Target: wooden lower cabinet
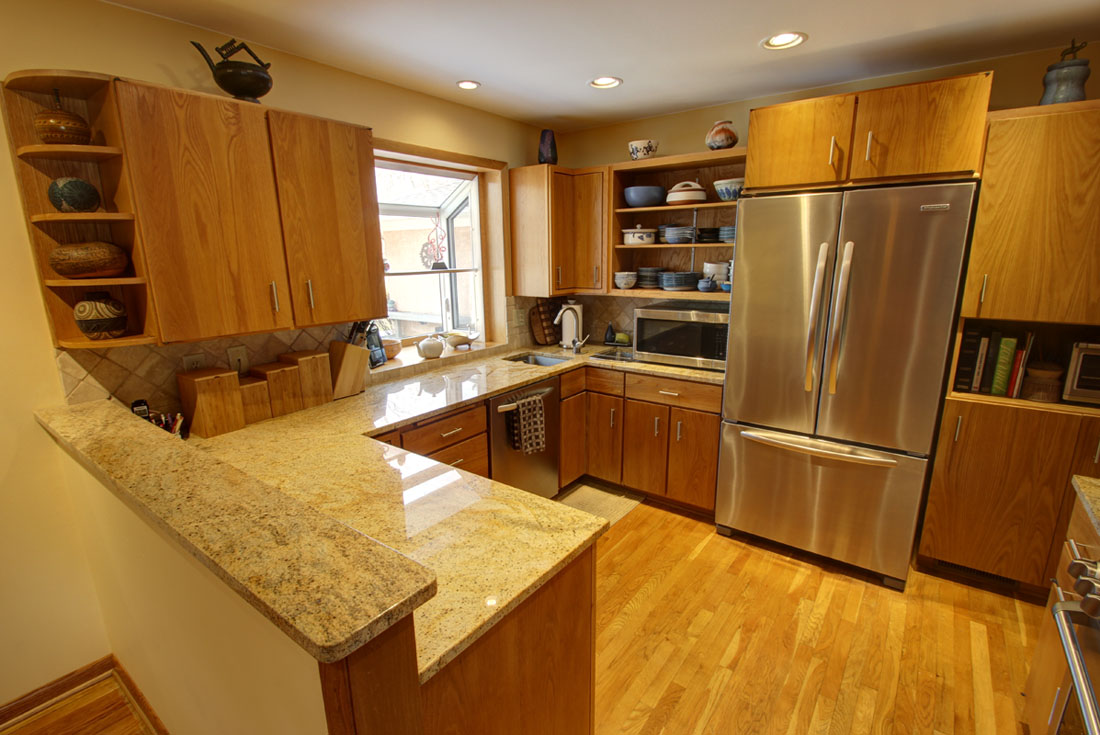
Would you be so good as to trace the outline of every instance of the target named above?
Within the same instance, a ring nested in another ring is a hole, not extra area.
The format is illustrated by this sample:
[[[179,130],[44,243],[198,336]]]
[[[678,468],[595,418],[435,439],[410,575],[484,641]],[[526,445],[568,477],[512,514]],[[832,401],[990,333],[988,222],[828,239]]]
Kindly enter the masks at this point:
[[[712,511],[715,506],[716,482],[720,437],[720,415],[672,407],[669,418],[668,467],[666,493],[670,499]]]
[[[624,413],[622,467],[622,485],[651,494],[665,494],[668,453],[669,408],[662,405],[626,399]]]
[[[559,461],[559,489],[568,485],[586,473],[587,466],[587,451],[586,447],[587,427],[587,395],[581,392],[561,401],[559,422],[560,430]]]
[[[587,458],[588,474],[599,479],[619,484],[621,477],[623,442],[623,398],[590,392],[586,394],[587,404]]]
[[[1037,408],[1009,406],[972,400],[946,399],[920,545],[921,555],[1038,586],[1044,586],[1051,548],[1056,538],[1082,416]]]

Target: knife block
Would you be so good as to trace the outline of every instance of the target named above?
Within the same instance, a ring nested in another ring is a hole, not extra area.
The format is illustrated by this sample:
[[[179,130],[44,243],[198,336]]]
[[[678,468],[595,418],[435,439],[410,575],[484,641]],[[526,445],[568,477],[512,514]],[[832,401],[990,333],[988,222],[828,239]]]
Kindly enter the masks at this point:
[[[343,398],[363,392],[366,382],[366,378],[369,365],[369,351],[361,347],[346,342],[332,341],[329,348],[329,359],[332,384],[333,400]]]
[[[195,436],[207,438],[244,428],[245,418],[237,371],[222,369],[206,369],[177,374],[177,378],[183,412],[188,420],[189,432]]]
[[[307,408],[333,401],[333,389],[329,357],[328,353],[323,351],[301,351],[292,353],[286,353],[278,355],[278,361],[298,366],[303,408]]]
[[[302,393],[298,367],[284,362],[275,362],[252,367],[250,374],[267,382],[272,418],[295,412],[303,409],[302,398]]]

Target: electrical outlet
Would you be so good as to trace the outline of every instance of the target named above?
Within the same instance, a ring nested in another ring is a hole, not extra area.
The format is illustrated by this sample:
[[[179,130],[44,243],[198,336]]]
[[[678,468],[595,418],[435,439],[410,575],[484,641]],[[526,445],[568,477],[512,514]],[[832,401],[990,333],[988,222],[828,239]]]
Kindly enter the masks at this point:
[[[189,372],[202,369],[204,365],[205,356],[202,353],[198,354],[187,355],[183,357],[183,366],[185,372]]]
[[[246,374],[250,366],[247,349],[244,345],[238,345],[227,349],[228,362],[231,369],[235,369],[240,374]]]

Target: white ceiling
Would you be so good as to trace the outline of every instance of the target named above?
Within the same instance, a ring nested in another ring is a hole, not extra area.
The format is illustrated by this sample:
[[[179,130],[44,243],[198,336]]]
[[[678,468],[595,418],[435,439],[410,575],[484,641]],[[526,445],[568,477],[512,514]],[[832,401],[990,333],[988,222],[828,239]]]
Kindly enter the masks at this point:
[[[1100,39],[1100,2],[1093,0],[815,0],[507,0],[116,0],[118,4],[190,23],[402,86],[534,124],[564,131],[764,95],[1067,44],[1069,37]],[[786,29],[808,32],[810,41],[790,51],[764,51],[759,40]],[[594,90],[585,83],[600,74],[622,77],[625,84],[613,90]],[[484,85],[474,92],[457,89],[455,81],[474,78]]]

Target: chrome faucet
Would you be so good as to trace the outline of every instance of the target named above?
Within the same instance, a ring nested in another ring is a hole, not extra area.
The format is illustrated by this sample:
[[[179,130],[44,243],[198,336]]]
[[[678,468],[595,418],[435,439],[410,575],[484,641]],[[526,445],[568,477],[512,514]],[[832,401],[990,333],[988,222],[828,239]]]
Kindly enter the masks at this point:
[[[588,335],[581,340],[573,339],[572,342],[573,353],[578,356],[581,352],[581,348],[587,341],[590,335]]]
[[[562,323],[563,316],[568,312],[572,315],[574,323],[572,345],[574,354],[580,354],[580,349],[588,339],[588,335],[578,341],[575,337],[580,334],[581,324],[580,317],[578,311],[572,306],[567,304],[562,306],[554,320],[553,324],[558,325]],[[563,341],[562,346],[567,346]]]

